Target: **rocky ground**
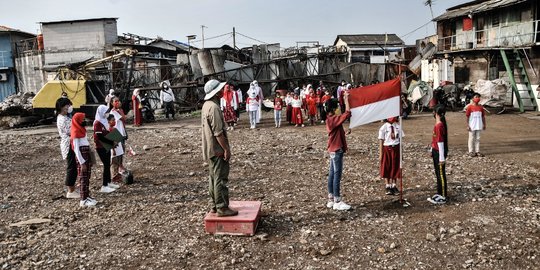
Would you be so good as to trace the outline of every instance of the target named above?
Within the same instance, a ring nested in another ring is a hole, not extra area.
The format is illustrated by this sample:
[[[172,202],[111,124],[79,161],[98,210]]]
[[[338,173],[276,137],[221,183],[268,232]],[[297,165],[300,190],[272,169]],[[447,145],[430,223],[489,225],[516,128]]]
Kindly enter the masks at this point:
[[[201,159],[199,120],[196,116],[169,122],[162,121],[131,130],[129,143],[138,154],[127,159],[128,167],[133,170],[136,183],[109,195],[99,194],[101,166],[95,166],[90,189],[99,204],[95,209],[80,209],[77,201],[63,199],[64,163],[60,156],[58,135],[53,127],[0,131],[0,269],[441,269],[538,269],[540,236],[540,160],[539,122],[518,114],[488,115],[488,130],[481,135],[484,158],[470,158],[465,155],[467,138],[464,114],[449,113],[451,155],[448,166],[450,202],[443,206],[432,206],[425,200],[436,190],[431,161],[426,151],[434,121],[430,114],[417,115],[403,124],[406,134],[405,197],[412,205],[406,208],[395,202],[396,197],[384,195],[383,185],[378,176],[376,133],[379,123],[355,129],[348,137],[350,152],[346,154],[342,190],[344,199],[354,207],[351,211],[337,212],[325,208],[325,180],[327,172],[326,135],[323,126],[299,128],[285,127],[275,130],[269,113],[258,130],[247,130],[245,114],[238,128],[230,133],[233,155],[230,178],[231,199],[263,201],[263,216],[256,237],[211,236],[204,233],[203,218],[208,209],[207,170]],[[10,224],[42,217],[45,223],[14,226]]]

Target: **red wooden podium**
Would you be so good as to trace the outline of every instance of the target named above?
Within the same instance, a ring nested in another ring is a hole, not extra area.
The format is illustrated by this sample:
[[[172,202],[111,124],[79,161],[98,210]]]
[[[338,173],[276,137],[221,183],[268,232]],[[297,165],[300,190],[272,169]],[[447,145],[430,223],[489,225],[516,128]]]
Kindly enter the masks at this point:
[[[252,236],[255,234],[260,218],[260,214],[262,203],[259,201],[229,201],[229,207],[239,212],[238,216],[224,217],[218,217],[216,213],[207,213],[204,219],[205,225],[205,231],[210,234],[233,235],[243,235]]]

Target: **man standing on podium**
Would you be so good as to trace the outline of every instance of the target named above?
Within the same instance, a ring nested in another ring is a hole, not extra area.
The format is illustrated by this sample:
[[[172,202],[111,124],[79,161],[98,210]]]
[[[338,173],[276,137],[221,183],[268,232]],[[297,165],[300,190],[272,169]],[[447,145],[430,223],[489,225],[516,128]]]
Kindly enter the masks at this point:
[[[233,216],[237,215],[238,211],[229,208],[229,191],[227,187],[231,154],[226,130],[226,126],[222,112],[220,108],[220,99],[223,95],[223,88],[226,83],[221,83],[216,80],[211,80],[206,83],[204,88],[205,94],[203,107],[201,112],[202,132],[202,143],[203,159],[209,163],[209,191],[212,202],[212,206],[211,213],[217,213],[217,217]]]

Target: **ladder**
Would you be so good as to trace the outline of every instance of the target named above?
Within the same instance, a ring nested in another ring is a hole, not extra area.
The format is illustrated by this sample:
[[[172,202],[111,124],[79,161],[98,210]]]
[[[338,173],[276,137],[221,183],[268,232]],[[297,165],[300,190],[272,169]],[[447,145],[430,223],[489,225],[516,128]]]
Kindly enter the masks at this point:
[[[514,94],[518,102],[520,112],[524,112],[526,107],[531,110],[536,111],[538,107],[528,75],[524,64],[521,55],[517,49],[514,49],[511,54],[515,60],[513,68],[510,64],[509,59],[505,50],[501,49],[500,51]],[[517,68],[519,79],[521,84],[525,85],[525,89],[519,91],[516,81],[515,74],[514,72]],[[527,97],[521,97],[520,91],[523,92],[527,91]],[[528,100],[531,104],[524,105],[524,100]]]

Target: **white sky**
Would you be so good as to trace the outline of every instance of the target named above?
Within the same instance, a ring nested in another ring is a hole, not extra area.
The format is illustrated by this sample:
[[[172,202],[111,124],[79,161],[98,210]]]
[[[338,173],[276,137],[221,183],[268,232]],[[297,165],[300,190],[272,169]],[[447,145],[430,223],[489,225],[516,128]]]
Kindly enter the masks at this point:
[[[428,23],[431,19],[430,9],[423,4],[426,0],[310,0],[228,0],[176,0],[84,0],[0,0],[0,24],[36,34],[40,26],[37,22],[108,17],[118,17],[118,35],[128,32],[153,38],[157,36],[187,42],[186,35],[194,34],[201,39],[201,25],[206,25],[205,38],[213,37],[230,32],[236,27],[237,32],[267,43],[281,43],[282,48],[296,45],[296,41],[318,41],[324,45],[332,45],[337,34],[375,34],[394,33],[401,37],[408,44],[413,44],[416,39],[431,35],[435,32],[433,23]],[[434,0],[433,11],[435,17],[443,13],[447,8],[469,1],[467,0]],[[232,45],[232,37],[228,35],[205,41],[205,47],[220,46],[224,44]],[[237,35],[237,47],[249,46],[257,42]],[[420,27],[417,31],[409,35],[405,35]],[[201,46],[199,41],[195,46]]]

